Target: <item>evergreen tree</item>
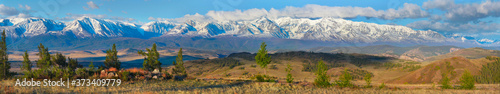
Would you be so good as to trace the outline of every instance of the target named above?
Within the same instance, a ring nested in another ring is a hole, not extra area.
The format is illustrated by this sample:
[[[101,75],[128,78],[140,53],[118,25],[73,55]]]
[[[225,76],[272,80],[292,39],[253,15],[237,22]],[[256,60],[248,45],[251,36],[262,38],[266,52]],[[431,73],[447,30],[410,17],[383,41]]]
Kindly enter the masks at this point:
[[[176,58],[176,61],[172,63],[174,64],[172,65],[176,66],[173,68],[173,74],[175,74],[177,76],[183,76],[187,77],[187,74],[185,69],[183,60],[182,60],[183,58],[182,53],[182,49],[181,47]]]
[[[151,49],[146,48],[147,53],[142,50],[138,51],[138,55],[139,54],[143,56],[147,56],[144,59],[143,66],[145,70],[152,71],[155,69],[157,69],[161,71],[161,62],[157,59],[159,59],[159,52],[158,54],[156,43],[154,43]]]
[[[349,87],[353,86],[351,82],[352,78],[351,74],[349,73],[347,68],[345,68],[343,72],[342,73],[342,74],[339,79],[341,81],[337,81],[338,85],[342,87]]]
[[[369,87],[368,88],[373,86],[371,86],[371,82],[372,74],[370,73],[366,73],[366,75],[362,78],[366,81],[366,85],[368,85],[365,87]]]
[[[119,70],[121,65],[121,63],[118,59],[117,52],[118,54],[117,48],[116,50],[116,46],[117,45],[113,44],[112,49],[108,49],[106,52],[106,58],[104,62],[106,68],[110,68],[113,67]]]
[[[451,89],[452,87],[450,84],[450,77],[449,79],[446,73],[444,73],[443,72],[442,77],[440,84],[443,86],[440,88],[445,89]]]
[[[38,52],[39,60],[37,62],[37,64],[36,64],[38,68],[42,69],[46,69],[53,64],[51,63],[50,58],[51,60],[50,53],[48,52],[48,48],[45,48],[40,42],[40,45],[38,46],[39,54]]]
[[[1,61],[0,66],[0,78],[9,78],[10,76],[9,68],[10,70],[11,66],[10,68],[10,62],[8,62],[8,55],[7,48],[6,37],[5,30],[3,30],[1,39],[2,39],[0,43],[0,63]]]
[[[490,60],[495,60],[494,62],[483,65],[480,71],[480,74],[476,77],[475,77],[477,82],[479,83],[486,84],[496,84],[500,83],[500,58],[496,57],[497,58],[489,56]]]
[[[287,75],[286,79],[287,83],[293,83],[294,78],[293,78],[291,73],[292,69],[290,64],[287,64],[287,69],[286,67]]]
[[[95,71],[95,67],[93,63],[93,61],[90,61],[89,67],[88,65],[90,71]]]
[[[21,69],[28,71],[31,71],[32,64],[30,60],[29,59],[29,55],[26,50],[23,56],[24,59],[22,63],[23,65],[23,67]]]
[[[69,63],[68,64],[68,68],[72,71],[73,71],[77,68],[81,68],[83,66],[79,64],[77,60],[78,59],[73,59],[69,57],[68,56]]]
[[[475,83],[475,80],[471,73],[470,72],[466,70],[462,76],[460,80],[462,89],[474,89],[475,85],[474,87]]]
[[[256,55],[255,58],[256,62],[260,67],[265,69],[265,74],[267,74],[267,68],[266,70],[267,65],[271,62],[271,59],[269,55],[268,54],[266,47],[267,46],[264,41],[263,43],[262,41],[262,43],[259,50]]]
[[[327,66],[323,63],[323,60],[320,60],[317,65],[317,70],[315,74],[316,74],[316,78],[314,82],[315,85],[321,87],[328,87],[330,84],[330,79],[328,75],[326,74],[328,69],[327,70]]]
[[[51,58],[52,63],[58,64],[56,65],[59,66],[61,68],[66,68],[68,65],[66,61],[66,57],[60,53],[57,53],[51,57],[52,59]]]

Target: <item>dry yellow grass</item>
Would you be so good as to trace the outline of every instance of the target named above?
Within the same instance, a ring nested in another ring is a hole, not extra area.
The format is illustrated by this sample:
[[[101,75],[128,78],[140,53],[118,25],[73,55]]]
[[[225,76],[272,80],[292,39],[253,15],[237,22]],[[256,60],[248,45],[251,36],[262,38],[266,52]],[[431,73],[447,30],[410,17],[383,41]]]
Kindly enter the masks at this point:
[[[348,94],[378,94],[382,93],[409,94],[427,94],[431,93],[442,94],[460,94],[464,93],[475,94],[492,94],[500,92],[499,87],[500,85],[479,85],[479,87],[483,86],[490,87],[495,87],[496,89],[465,90],[450,90],[430,89],[414,88],[412,89],[400,88],[408,85],[397,86],[398,89],[390,88],[392,85],[388,85],[389,88],[382,89],[368,88],[343,88],[343,89],[334,87],[326,88],[318,88],[311,86],[305,86],[298,84],[276,83],[259,82],[237,81],[198,81],[194,80],[180,81],[139,81],[130,83],[126,83],[120,86],[98,87],[90,86],[92,87],[72,87],[68,88],[64,87],[20,87],[14,86],[14,80],[5,80],[0,82],[0,93],[134,93],[155,94],[160,93],[165,94],[197,94],[201,93],[216,94],[226,94],[230,93],[235,94],[245,94],[252,93],[263,94],[261,93],[270,94],[335,94],[339,93]]]

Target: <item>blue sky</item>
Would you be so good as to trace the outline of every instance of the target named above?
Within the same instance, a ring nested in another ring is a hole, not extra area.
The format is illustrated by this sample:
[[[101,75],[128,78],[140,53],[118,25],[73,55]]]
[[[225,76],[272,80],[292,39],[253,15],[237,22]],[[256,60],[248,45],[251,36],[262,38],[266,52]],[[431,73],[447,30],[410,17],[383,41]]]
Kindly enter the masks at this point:
[[[288,16],[305,17],[333,17],[342,18],[355,21],[368,22],[382,24],[392,24],[406,26],[414,29],[423,30],[431,30],[439,32],[443,34],[458,34],[491,39],[500,39],[500,4],[499,0],[395,0],[0,0],[0,18],[25,17],[37,17],[48,18],[63,21],[70,21],[82,16],[88,16],[98,18],[117,20],[131,22],[139,24],[157,20],[179,20],[207,18],[214,20],[246,20],[261,16],[274,17]]]

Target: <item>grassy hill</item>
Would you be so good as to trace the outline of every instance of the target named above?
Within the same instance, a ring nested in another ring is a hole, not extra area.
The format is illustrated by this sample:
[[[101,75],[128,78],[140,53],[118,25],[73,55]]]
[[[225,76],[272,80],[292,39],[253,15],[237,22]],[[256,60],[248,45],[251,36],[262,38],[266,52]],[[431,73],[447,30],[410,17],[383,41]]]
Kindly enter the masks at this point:
[[[478,75],[479,71],[480,71],[482,66],[488,63],[493,62],[495,62],[493,60],[489,60],[485,58],[471,59],[469,59],[465,57],[452,57],[444,59],[435,61],[419,69],[408,74],[392,80],[388,81],[388,83],[396,83],[400,84],[405,83],[415,84],[430,83],[438,83],[442,78],[441,74],[445,73],[449,75],[447,76],[450,77],[452,83],[455,83],[459,81],[459,79],[465,70],[467,70],[473,74],[474,75]]]
[[[463,49],[459,50],[449,53],[442,55],[430,57],[430,58],[425,61],[432,61],[444,59],[454,57],[460,56],[463,57],[470,59],[476,59],[485,57],[490,56],[500,56],[500,51],[496,50],[491,50],[480,48],[466,48],[468,49]]]
[[[451,46],[428,46],[420,45],[414,46],[402,47],[387,45],[375,45],[375,46],[349,47],[318,47],[309,49],[308,51],[318,52],[333,53],[353,53],[368,54],[384,56],[389,56],[397,58],[410,60],[417,61],[424,61],[430,57],[435,56],[442,55],[448,53],[449,53],[455,50],[462,49],[461,47]]]
[[[421,46],[407,51],[401,55],[400,56],[399,58],[402,59],[417,61],[424,61],[428,59],[433,56],[437,56],[449,53],[457,50],[462,49],[462,48],[454,46]]]
[[[255,54],[247,53],[245,52],[232,54],[225,58],[209,59],[187,61],[185,64],[188,74],[197,78],[208,79],[213,78],[236,79],[250,79],[253,75],[260,74],[264,74],[266,70],[268,75],[279,78],[277,80],[284,80],[286,76],[285,66],[289,63],[293,69],[292,73],[296,81],[303,81],[312,82],[315,77],[314,72],[316,69],[316,65],[319,60],[323,60],[329,69],[327,74],[332,76],[332,80],[337,78],[345,68],[349,68],[348,72],[353,73],[356,79],[360,79],[365,74],[371,72],[361,69],[364,67],[372,66],[382,64],[379,62],[387,62],[398,61],[396,58],[377,56],[362,54],[344,54],[340,53],[336,54],[326,53],[317,53],[298,51],[300,52],[287,52],[271,54],[272,62],[269,64],[267,69],[261,69],[255,62],[254,58]]]

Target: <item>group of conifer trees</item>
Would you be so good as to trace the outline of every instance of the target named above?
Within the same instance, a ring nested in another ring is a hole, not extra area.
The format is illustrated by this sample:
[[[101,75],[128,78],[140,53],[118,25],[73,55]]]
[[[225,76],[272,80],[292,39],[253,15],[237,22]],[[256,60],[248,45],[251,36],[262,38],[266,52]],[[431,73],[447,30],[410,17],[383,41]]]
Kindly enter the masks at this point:
[[[35,70],[32,70],[32,68],[33,64],[32,64],[27,51],[24,52],[23,59],[24,59],[22,63],[21,69],[24,70],[24,77],[29,78],[51,79],[64,78],[73,78],[74,75],[76,75],[75,70],[78,68],[82,68],[82,65],[79,64],[77,59],[70,58],[65,56],[61,53],[57,52],[53,55],[51,55],[47,48],[42,44],[39,44],[38,49],[38,54],[37,54],[39,58],[36,62],[36,66],[39,68]]]
[[[159,69],[157,70],[162,71],[161,67],[162,63],[159,61],[160,55],[158,51],[157,52],[157,47],[156,43],[154,43],[151,49],[147,48],[146,47],[146,52],[142,50],[139,50],[137,53],[143,56],[145,56],[143,64],[143,69],[147,70],[148,71],[154,71],[155,69]],[[187,73],[185,68],[184,66],[183,57],[182,53],[183,54],[182,48],[180,48],[178,52],[178,54],[175,61],[173,61],[174,68],[172,68],[172,74],[175,75],[176,79],[181,79],[187,77]],[[166,72],[166,71],[162,73],[164,73],[168,75],[169,73]]]
[[[485,57],[490,60],[494,60],[494,62],[490,63],[487,64],[482,66],[481,70],[479,75],[475,76],[476,80],[476,82],[486,84],[496,84],[500,83],[500,58],[491,56]]]
[[[115,68],[119,70],[121,69],[121,63],[118,59],[118,52],[115,44],[112,45],[112,48],[106,51],[106,57],[104,61],[104,66],[99,66],[99,70],[96,70],[92,62],[91,63],[88,68],[82,68],[82,65],[78,64],[78,61],[69,57],[66,60],[65,56],[60,53],[55,53],[54,55],[50,55],[48,48],[44,47],[41,43],[38,47],[39,52],[37,55],[39,56],[39,60],[36,61],[36,64],[39,69],[37,70],[31,70],[32,66],[31,62],[29,59],[29,55],[26,50],[23,56],[24,60],[22,63],[23,64],[21,68],[25,71],[25,77],[40,78],[54,78],[61,77],[53,70],[62,70],[62,77],[70,77],[78,75],[80,77],[82,77],[82,74],[91,74],[97,71],[110,68]],[[148,71],[152,71],[155,69],[159,69],[161,72],[161,63],[159,60],[159,55],[156,44],[153,44],[153,46],[151,49],[147,48],[146,50],[147,52],[141,51],[143,50],[138,51],[138,54],[145,56],[143,65],[143,69]],[[182,48],[181,48],[177,57],[176,61],[172,63],[176,66],[173,69],[173,73],[177,76],[187,77],[186,71],[183,65],[182,54]],[[80,68],[83,70],[77,70],[77,73],[83,73],[81,74],[76,74],[73,72],[76,68]],[[65,61],[68,60],[68,62]]]
[[[94,67],[93,62],[90,63],[89,68],[82,68],[83,66],[79,64],[77,59],[70,58],[65,56],[61,53],[57,52],[55,54],[51,55],[47,47],[40,43],[38,47],[38,52],[37,54],[39,58],[36,62],[36,67],[39,69],[32,70],[33,65],[31,60],[29,59],[29,55],[28,50],[24,52],[21,68],[24,72],[24,77],[29,78],[47,79],[64,78],[73,78],[73,76],[86,77],[82,75],[84,74],[88,75],[98,71]],[[138,54],[145,56],[143,65],[144,69],[148,71],[152,71],[155,69],[159,69],[161,72],[161,63],[158,59],[160,58],[158,53],[156,44],[153,44],[153,47],[150,49],[146,49],[147,52],[141,51],[143,50],[138,51]],[[6,79],[11,77],[13,73],[9,71],[10,67],[10,63],[8,61],[7,47],[5,31],[3,31],[2,36],[0,43],[0,79]],[[119,70],[121,67],[121,63],[118,59],[118,52],[114,43],[111,49],[106,50],[106,57],[104,61],[104,66],[100,66],[99,71],[107,68],[115,68]],[[175,66],[172,70],[174,75],[182,77],[187,77],[186,69],[184,68],[184,64],[182,54],[182,47],[178,53],[177,59],[173,63],[174,67]]]
[[[159,69],[157,70],[162,71],[161,66],[162,63],[159,61],[160,55],[157,49],[156,43],[154,43],[151,49],[147,48],[146,49],[147,53],[142,50],[138,51],[137,53],[143,56],[145,56],[143,64],[143,69],[147,70],[148,71],[152,71],[155,69]],[[178,54],[176,58],[176,61],[173,61],[174,68],[172,70],[172,74],[174,74],[177,76],[182,76],[187,77],[186,68],[185,70],[182,53],[182,48],[180,48],[178,52]]]

